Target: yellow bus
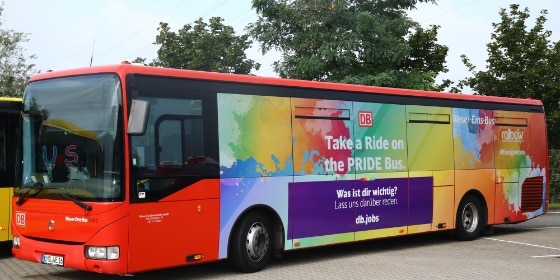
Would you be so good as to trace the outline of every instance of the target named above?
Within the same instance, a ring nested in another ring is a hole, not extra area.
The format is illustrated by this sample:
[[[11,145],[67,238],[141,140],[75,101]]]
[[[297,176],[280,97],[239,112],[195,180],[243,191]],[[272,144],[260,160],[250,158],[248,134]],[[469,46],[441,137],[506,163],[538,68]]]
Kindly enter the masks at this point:
[[[0,97],[0,242],[8,241],[12,239],[11,223],[11,204],[16,167],[16,155],[19,148],[18,141],[20,112],[21,108],[21,98],[4,97]]]

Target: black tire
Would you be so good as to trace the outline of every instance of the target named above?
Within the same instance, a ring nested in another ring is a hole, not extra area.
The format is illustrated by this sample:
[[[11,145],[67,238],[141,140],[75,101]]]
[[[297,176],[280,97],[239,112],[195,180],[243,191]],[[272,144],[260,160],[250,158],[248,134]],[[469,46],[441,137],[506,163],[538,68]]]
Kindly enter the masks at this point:
[[[456,224],[455,235],[457,239],[464,241],[468,241],[473,240],[479,237],[485,225],[485,220],[484,222],[485,215],[484,208],[481,201],[477,197],[472,195],[467,195],[469,196],[464,197],[461,202],[457,211]]]
[[[246,215],[240,223],[235,228],[230,243],[228,257],[236,269],[242,272],[250,273],[262,270],[268,263],[272,254],[271,241],[272,243],[272,231],[267,216],[261,212],[255,211]]]

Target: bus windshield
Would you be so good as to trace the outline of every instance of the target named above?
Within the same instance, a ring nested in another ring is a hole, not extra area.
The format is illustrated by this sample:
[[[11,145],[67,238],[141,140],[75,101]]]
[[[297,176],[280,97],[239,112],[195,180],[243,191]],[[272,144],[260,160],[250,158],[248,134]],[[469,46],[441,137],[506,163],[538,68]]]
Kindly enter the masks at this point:
[[[120,145],[121,125],[117,120],[122,119],[121,84],[116,74],[98,74],[61,78],[32,82],[27,86],[23,103],[23,165],[21,186],[15,190],[15,195],[20,197],[17,203],[22,203],[27,197],[81,201],[122,201],[124,197],[121,174],[122,164],[117,154],[121,151]]]

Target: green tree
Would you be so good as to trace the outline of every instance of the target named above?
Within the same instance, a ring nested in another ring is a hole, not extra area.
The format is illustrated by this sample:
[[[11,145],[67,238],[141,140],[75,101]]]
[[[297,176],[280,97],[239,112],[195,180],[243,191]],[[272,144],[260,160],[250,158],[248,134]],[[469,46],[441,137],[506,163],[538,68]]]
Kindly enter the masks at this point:
[[[1,28],[3,21],[1,18],[3,10],[3,1],[0,5],[0,90],[0,96],[11,96],[13,97],[22,95],[27,81],[31,75],[32,75],[38,72],[34,70],[35,64],[28,64],[27,61],[35,58],[35,55],[27,56],[24,55],[25,50],[21,45],[29,41],[26,33],[18,32],[8,29]]]
[[[560,203],[560,150],[549,150],[549,172],[550,176],[549,180],[550,184],[550,203]]]
[[[156,37],[155,45],[156,44],[161,46],[157,52],[158,56],[150,65],[187,69],[242,74],[249,74],[252,69],[258,70],[261,65],[250,59],[247,59],[245,52],[252,44],[248,35],[236,36],[233,27],[224,25],[221,17],[211,17],[209,23],[205,23],[201,18],[195,21],[193,25],[187,24],[177,32],[172,31],[167,23],[160,23],[158,30],[160,33]],[[145,62],[144,58],[137,58],[134,62]]]
[[[550,149],[560,149],[560,42],[550,42],[551,31],[545,30],[544,25],[546,21],[547,10],[542,10],[536,19],[533,28],[527,29],[526,22],[530,15],[528,7],[520,11],[518,4],[511,4],[508,12],[502,8],[499,13],[501,17],[501,22],[493,24],[494,31],[491,35],[492,41],[487,44],[488,56],[486,63],[486,71],[477,71],[466,55],[462,55],[463,62],[468,68],[472,75],[458,82],[459,90],[467,86],[473,89],[478,94],[509,97],[538,99],[543,101],[547,120],[547,131]]]
[[[440,72],[448,72],[444,64],[448,48],[436,43],[438,26],[431,26],[426,30],[407,16],[406,10],[413,9],[418,2],[435,3],[435,0],[387,0],[383,1],[361,0],[310,0],[304,1],[282,0],[253,0],[252,4],[258,15],[257,21],[247,27],[248,33],[258,41],[264,54],[274,49],[282,54],[282,58],[273,64],[274,71],[282,77],[322,81],[329,81],[408,88],[439,90],[447,85],[435,85],[435,79]]]

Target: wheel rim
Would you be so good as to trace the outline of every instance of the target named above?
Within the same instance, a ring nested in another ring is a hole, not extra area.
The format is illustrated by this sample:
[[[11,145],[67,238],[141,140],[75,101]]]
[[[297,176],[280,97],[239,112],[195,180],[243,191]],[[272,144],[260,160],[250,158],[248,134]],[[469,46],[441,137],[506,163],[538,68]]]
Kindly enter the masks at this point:
[[[257,262],[261,260],[266,254],[268,250],[269,246],[269,236],[268,232],[266,228],[261,222],[256,222],[251,225],[247,234],[246,243],[247,252],[249,257],[252,261]]]
[[[463,208],[462,215],[462,224],[464,229],[468,232],[474,232],[476,229],[478,225],[479,221],[479,216],[478,209],[475,204],[471,203],[469,203]]]

